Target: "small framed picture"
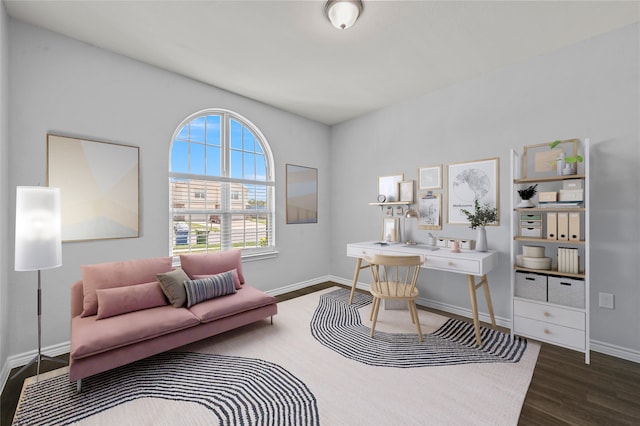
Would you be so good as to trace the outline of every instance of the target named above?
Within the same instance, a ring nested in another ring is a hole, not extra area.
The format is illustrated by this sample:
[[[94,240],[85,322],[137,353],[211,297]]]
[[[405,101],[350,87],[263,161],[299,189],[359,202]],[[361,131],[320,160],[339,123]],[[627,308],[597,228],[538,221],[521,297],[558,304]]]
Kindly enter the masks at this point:
[[[396,217],[397,218],[391,217],[384,217],[382,220],[382,240],[389,242],[397,242],[399,239],[399,229],[400,219]]]
[[[419,210],[418,229],[425,230],[442,230],[442,199],[441,194],[433,194],[429,192],[419,199]]]
[[[408,181],[403,181],[399,182],[399,192],[400,196],[399,201],[404,202],[408,202],[413,205],[414,201],[414,183],[413,179]]]
[[[536,178],[557,175],[557,171],[556,160],[559,154],[564,151],[566,157],[575,157],[578,152],[578,139],[563,140],[555,149],[550,149],[550,143],[537,144],[524,147],[522,169],[523,177],[528,178]]]
[[[420,168],[418,170],[418,174],[419,180],[418,189],[422,190],[435,189],[442,189],[442,165],[436,165]]]
[[[394,202],[398,201],[399,197],[399,183],[404,180],[404,174],[398,174],[400,175],[384,176],[378,178],[378,195],[385,195],[385,202]]]

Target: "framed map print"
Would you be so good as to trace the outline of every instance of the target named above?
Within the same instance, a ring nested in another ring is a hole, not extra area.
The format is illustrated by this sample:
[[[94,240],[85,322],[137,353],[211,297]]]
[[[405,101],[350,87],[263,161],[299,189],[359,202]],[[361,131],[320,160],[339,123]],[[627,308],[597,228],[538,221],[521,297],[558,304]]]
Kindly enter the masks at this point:
[[[499,157],[462,163],[447,164],[447,186],[448,194],[447,223],[469,225],[469,221],[461,210],[465,209],[470,211],[474,211],[474,201],[477,199],[481,205],[488,204],[492,207],[499,208],[498,172],[499,168]]]

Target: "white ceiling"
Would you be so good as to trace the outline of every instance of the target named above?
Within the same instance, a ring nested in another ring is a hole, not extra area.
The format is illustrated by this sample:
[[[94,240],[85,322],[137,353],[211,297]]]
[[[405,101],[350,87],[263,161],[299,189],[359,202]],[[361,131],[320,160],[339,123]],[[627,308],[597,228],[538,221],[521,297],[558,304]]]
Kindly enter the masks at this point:
[[[7,12],[12,17],[194,79],[330,125],[376,110],[400,100],[438,89],[617,28],[640,21],[640,2],[579,1],[364,1],[364,13],[352,28],[342,31],[333,28],[323,13],[325,1],[186,1],[115,1],[4,0]]]

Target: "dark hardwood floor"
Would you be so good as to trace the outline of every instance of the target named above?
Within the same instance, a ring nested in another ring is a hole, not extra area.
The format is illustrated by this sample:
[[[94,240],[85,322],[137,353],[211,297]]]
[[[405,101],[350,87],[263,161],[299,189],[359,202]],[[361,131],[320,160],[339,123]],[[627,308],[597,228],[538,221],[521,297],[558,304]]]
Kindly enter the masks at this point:
[[[595,352],[591,352],[591,365],[584,364],[584,354],[550,345],[543,344],[519,420],[519,425],[640,425],[640,364],[620,359]],[[20,377],[8,381],[2,393],[0,403],[1,410],[0,425],[10,425],[14,414],[24,378],[35,375],[35,366]],[[338,284],[328,282],[278,296],[280,302]],[[42,366],[43,371],[59,368],[58,364],[45,362]],[[469,321],[469,319],[429,309],[435,312]],[[68,355],[62,355],[61,359],[68,359]]]

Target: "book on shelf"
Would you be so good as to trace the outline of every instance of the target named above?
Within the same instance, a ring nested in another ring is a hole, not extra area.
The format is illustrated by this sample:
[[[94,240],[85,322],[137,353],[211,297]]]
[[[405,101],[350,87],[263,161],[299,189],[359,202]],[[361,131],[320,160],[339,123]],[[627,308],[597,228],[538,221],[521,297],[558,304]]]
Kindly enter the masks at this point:
[[[556,201],[552,202],[539,202],[538,204],[540,208],[579,208],[583,206],[583,201],[564,201],[566,202],[559,201]]]
[[[557,260],[558,272],[572,273],[579,274],[579,254],[578,249],[574,248],[560,247],[558,249]]]

